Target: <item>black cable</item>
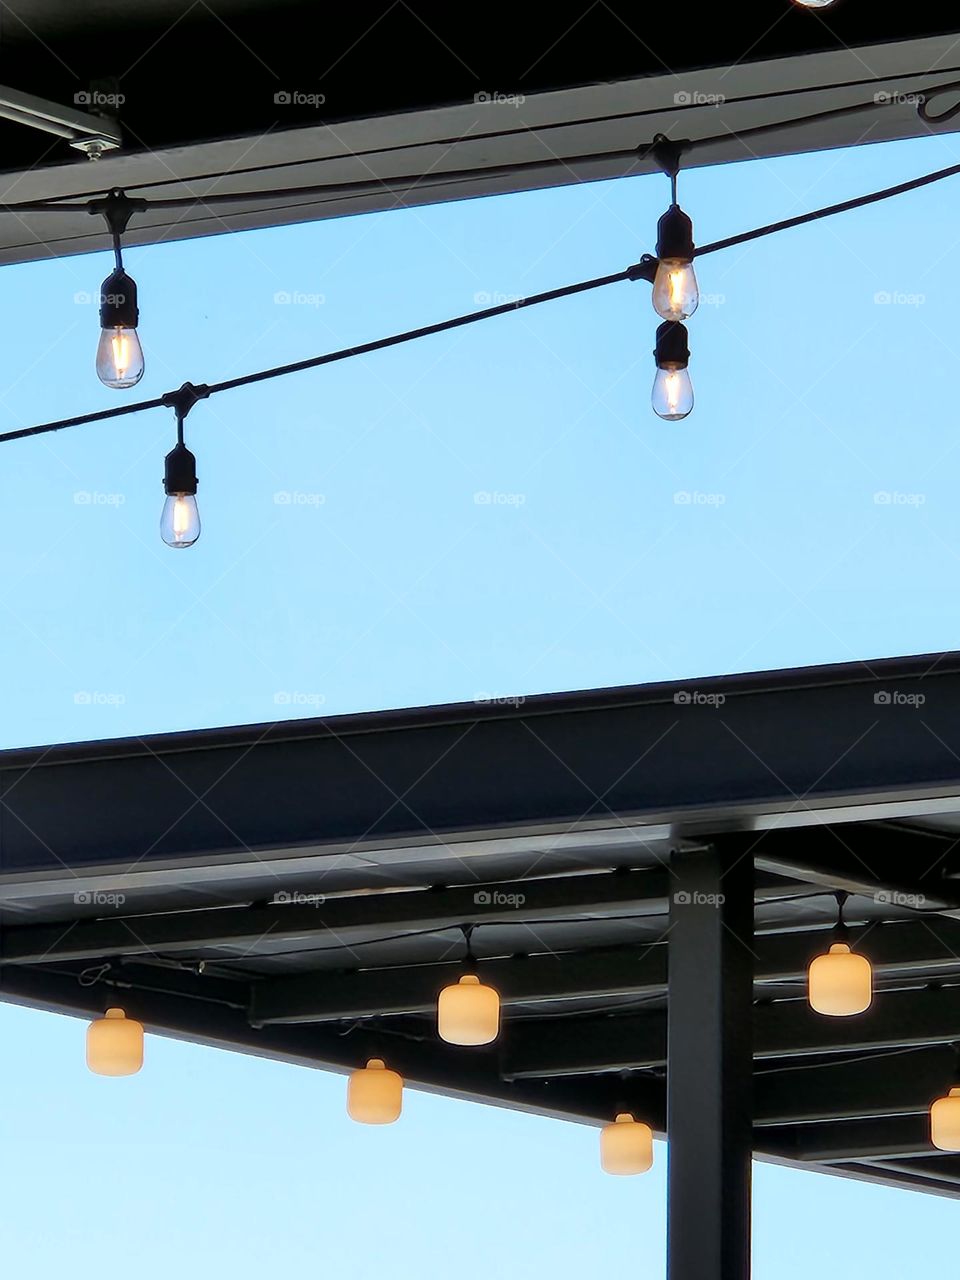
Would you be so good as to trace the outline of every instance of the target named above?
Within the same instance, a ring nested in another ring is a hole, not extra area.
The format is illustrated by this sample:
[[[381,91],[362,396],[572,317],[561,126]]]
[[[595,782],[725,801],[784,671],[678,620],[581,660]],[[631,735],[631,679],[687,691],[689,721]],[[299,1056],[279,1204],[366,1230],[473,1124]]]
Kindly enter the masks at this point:
[[[639,160],[647,157],[649,147],[616,149],[573,156],[553,156],[545,160],[522,161],[502,166],[461,170],[434,170],[385,178],[372,177],[349,182],[236,192],[213,192],[203,196],[183,196],[147,198],[147,207],[162,210],[199,209],[246,201],[295,199],[329,195],[339,198],[382,190],[392,191],[403,188],[428,189],[444,183],[512,176],[515,171],[531,172],[609,160]],[[875,96],[868,100],[782,120],[683,141],[679,144],[684,152],[735,140],[744,140],[791,128],[820,123],[877,109],[878,101]],[[0,204],[0,213],[31,213],[85,211],[89,205],[73,196],[40,201]],[[918,116],[928,123],[948,120],[960,110],[960,105],[937,116],[926,113],[928,99],[946,92],[960,92],[960,82],[950,82],[916,92]],[[630,118],[641,113],[623,113],[611,119]],[[481,140],[470,137],[458,141]],[[323,157],[327,160],[342,159],[338,157]]]
[[[931,184],[960,173],[960,164],[955,164],[900,184],[803,214],[695,248],[695,256],[701,256],[801,225],[807,224],[835,214],[863,207]]]
[[[622,281],[637,278],[637,272],[644,268],[638,264],[623,271],[551,290],[355,346],[285,365],[271,368],[209,385],[208,394],[214,394],[376,351],[474,323],[486,319]],[[48,433],[97,421],[167,406],[175,392],[160,397],[0,434],[0,443]]]
[[[205,395],[211,395],[389,348],[421,338],[463,327],[490,318],[622,282],[651,278],[656,259],[646,255],[638,263],[618,272],[550,290],[347,348],[211,384],[205,387]],[[857,197],[698,247],[694,253],[698,257],[915,190],[960,173],[960,163],[881,190]],[[176,394],[172,392],[160,397],[0,434],[0,443],[54,432],[72,427],[171,405]]]

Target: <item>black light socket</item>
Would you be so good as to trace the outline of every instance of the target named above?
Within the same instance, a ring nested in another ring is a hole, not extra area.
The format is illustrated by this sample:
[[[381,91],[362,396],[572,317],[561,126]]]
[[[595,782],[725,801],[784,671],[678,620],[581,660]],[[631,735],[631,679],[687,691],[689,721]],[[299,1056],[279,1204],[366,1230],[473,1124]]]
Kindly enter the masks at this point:
[[[167,495],[182,494],[196,495],[198,485],[195,455],[184,445],[179,443],[166,455],[165,462],[164,488]]]
[[[654,351],[657,368],[687,368],[690,354],[687,329],[682,323],[674,321],[664,321],[656,330],[656,345]]]
[[[671,259],[692,260],[695,252],[692,221],[689,217],[675,202],[658,220],[657,258],[662,259]]]
[[[106,329],[118,327],[133,329],[137,328],[139,317],[136,282],[121,268],[116,268],[101,285],[100,304],[100,327]]]

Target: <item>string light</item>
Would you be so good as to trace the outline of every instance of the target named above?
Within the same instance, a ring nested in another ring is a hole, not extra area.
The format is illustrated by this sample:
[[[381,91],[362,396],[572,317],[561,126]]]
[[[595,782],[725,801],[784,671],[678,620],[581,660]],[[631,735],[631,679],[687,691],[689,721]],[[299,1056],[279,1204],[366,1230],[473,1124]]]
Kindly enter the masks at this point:
[[[122,1009],[113,1007],[107,1009],[103,1018],[95,1020],[88,1027],[86,1041],[86,1059],[88,1068],[95,1074],[118,1077],[137,1073],[143,1065],[144,1028],[138,1021],[127,1018]]]
[[[654,308],[663,319],[669,321],[682,321],[693,315],[699,305],[699,290],[693,263],[695,252],[692,223],[688,215],[674,201],[658,222],[657,256],[658,262],[652,297]],[[675,173],[671,180],[677,181]]]
[[[139,382],[144,372],[144,357],[137,330],[139,315],[136,283],[125,271],[122,260],[121,238],[133,213],[144,207],[145,202],[130,200],[123,191],[115,190],[103,200],[91,202],[90,211],[104,215],[111,234],[115,259],[115,270],[102,282],[100,294],[100,321],[101,329],[96,358],[97,375],[103,384],[113,389],[127,389]]]
[[[956,1153],[960,1152],[960,1042],[953,1045],[954,1055],[954,1067],[951,1086],[946,1095],[939,1098],[930,1105],[929,1115],[931,1144],[939,1150]]]
[[[177,430],[177,444],[165,457],[164,489],[166,496],[161,516],[160,526],[162,539],[170,548],[181,549],[194,545],[200,536],[201,528],[196,496],[198,485],[195,455],[185,446],[183,424],[189,410],[206,389],[186,384],[169,398],[176,414]]]
[[[694,401],[692,385],[688,371],[689,351],[686,328],[682,323],[665,321],[658,327],[654,353],[657,371],[654,381],[651,399],[654,410],[661,418],[670,421],[680,420],[688,415],[692,409]]]
[[[653,1161],[653,1135],[650,1126],[636,1120],[632,1113],[622,1112],[616,1115],[615,1122],[604,1127],[600,1135],[600,1148],[601,1166],[604,1172],[615,1175],[633,1175],[645,1173],[651,1168]]]
[[[468,970],[456,984],[446,986],[440,993],[438,1000],[438,1035],[448,1043],[463,1046],[478,1046],[493,1042],[500,1033],[500,999],[497,990],[482,983],[475,970],[476,963],[472,953],[471,938],[475,925],[462,925],[466,949],[465,963]]]
[[[829,1016],[852,1016],[865,1012],[872,1002],[872,967],[867,957],[852,952],[847,940],[848,934],[843,918],[843,909],[848,895],[843,890],[836,893],[838,908],[838,921],[834,934],[834,940],[828,952],[817,957],[810,963],[808,970],[808,1001],[814,1011]]]
[[[376,1125],[394,1123],[401,1115],[403,1083],[401,1076],[396,1072],[386,1068],[385,1062],[377,1057],[367,1061],[366,1067],[352,1073],[348,1080],[347,1103],[348,1115],[356,1122]]]
[[[663,218],[661,250],[679,255],[681,278],[672,280],[658,259],[648,254],[624,270],[540,293],[311,358],[250,373],[207,386],[203,394],[212,395],[378,351],[502,315],[624,281],[646,280],[656,286],[658,274],[670,309],[681,312],[696,304],[696,276],[684,272],[693,259],[903,194],[960,174],[958,163],[896,185],[694,247],[689,220],[674,200]],[[63,199],[0,205],[0,213],[36,213],[81,210],[105,215],[111,228],[120,271],[119,237],[131,214],[152,207],[165,209],[202,207],[209,201],[253,200],[285,194],[267,191],[227,193],[210,197],[131,199],[116,189],[109,196],[82,204]],[[156,398],[0,433],[0,443],[37,436],[172,404],[173,392]],[[122,340],[134,338],[136,326],[107,325],[108,386],[133,386],[136,361]],[[193,503],[174,504],[168,524],[171,546],[192,545],[200,531],[194,492],[169,486],[167,496],[193,498]],[[650,155],[673,178],[674,196],[681,152],[724,139],[721,135],[674,143],[660,134],[652,143],[628,154]],[[677,420],[692,391],[686,376],[657,378],[656,408],[669,420]],[[824,120],[876,109],[872,100],[739,131],[738,137],[755,136],[797,124]],[[135,285],[124,271],[125,281],[113,294],[106,280],[102,292],[106,305],[136,309]],[[952,83],[932,87],[918,94],[918,111],[924,120],[938,120],[951,113],[931,117],[926,109],[930,98],[960,87]],[[329,184],[313,188],[284,189],[304,196],[332,190]],[[658,364],[658,373],[679,373],[674,369]],[[184,480],[178,468],[174,468],[173,483]],[[186,476],[187,485],[195,482],[195,474]],[[117,318],[112,309],[106,319]]]

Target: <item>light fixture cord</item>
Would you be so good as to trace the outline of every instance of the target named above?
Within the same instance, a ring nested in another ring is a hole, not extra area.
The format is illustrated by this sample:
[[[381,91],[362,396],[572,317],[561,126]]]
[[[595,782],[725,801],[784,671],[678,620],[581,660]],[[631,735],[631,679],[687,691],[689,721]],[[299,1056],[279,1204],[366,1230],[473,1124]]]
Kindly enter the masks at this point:
[[[466,923],[461,925],[466,951],[464,959],[465,965],[470,972],[476,971],[476,958],[474,955],[472,945],[472,936],[476,926],[474,923]]]
[[[645,254],[641,260],[624,270],[529,296],[307,359],[246,374],[204,387],[206,396],[371,353],[502,315],[625,281],[652,280],[657,259]],[[872,193],[847,200],[697,247],[694,254],[697,258],[795,227],[884,200],[960,174],[960,163]],[[1,433],[0,443],[36,436],[170,405],[172,392],[159,397]],[[148,203],[144,201],[136,205],[137,212]],[[13,207],[0,206],[0,212]]]

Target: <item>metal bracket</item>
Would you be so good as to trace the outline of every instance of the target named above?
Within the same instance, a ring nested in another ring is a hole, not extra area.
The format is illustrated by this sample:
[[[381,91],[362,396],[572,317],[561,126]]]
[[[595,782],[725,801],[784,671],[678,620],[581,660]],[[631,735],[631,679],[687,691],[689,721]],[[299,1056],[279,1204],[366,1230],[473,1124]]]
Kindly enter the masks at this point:
[[[98,158],[103,152],[118,149],[123,143],[118,126],[108,119],[84,112],[4,86],[0,86],[0,117],[65,139],[75,148],[83,151],[92,158]]]

